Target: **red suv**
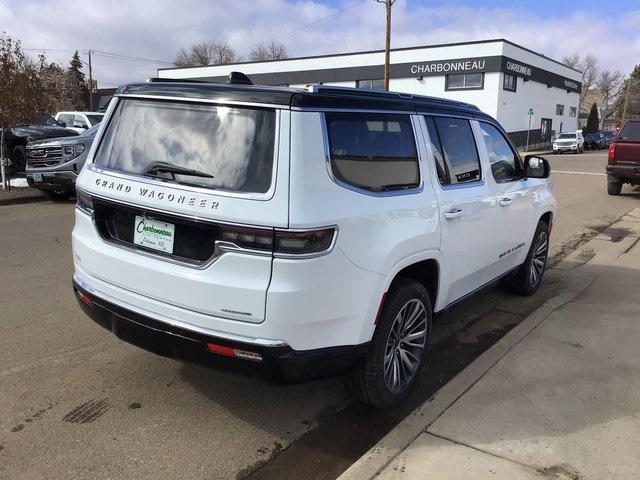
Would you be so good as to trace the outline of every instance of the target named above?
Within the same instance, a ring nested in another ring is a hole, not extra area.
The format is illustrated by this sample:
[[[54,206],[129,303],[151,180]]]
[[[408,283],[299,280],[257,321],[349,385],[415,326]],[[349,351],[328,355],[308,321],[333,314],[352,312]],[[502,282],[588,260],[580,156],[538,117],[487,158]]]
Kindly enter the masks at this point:
[[[617,135],[609,147],[608,158],[608,164],[606,168],[607,176],[607,190],[610,195],[619,195],[623,184],[628,183],[634,185],[640,185],[640,119],[632,119],[625,122]]]

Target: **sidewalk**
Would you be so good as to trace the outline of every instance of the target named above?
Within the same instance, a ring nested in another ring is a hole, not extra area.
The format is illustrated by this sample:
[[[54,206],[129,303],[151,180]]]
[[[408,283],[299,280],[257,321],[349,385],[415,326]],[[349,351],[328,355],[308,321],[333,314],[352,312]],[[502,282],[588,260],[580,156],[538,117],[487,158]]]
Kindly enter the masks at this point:
[[[552,299],[517,326],[399,425],[341,476],[339,480],[392,479],[515,479],[611,480],[640,478],[640,208],[637,208],[553,268],[555,274],[564,275],[565,291]]]

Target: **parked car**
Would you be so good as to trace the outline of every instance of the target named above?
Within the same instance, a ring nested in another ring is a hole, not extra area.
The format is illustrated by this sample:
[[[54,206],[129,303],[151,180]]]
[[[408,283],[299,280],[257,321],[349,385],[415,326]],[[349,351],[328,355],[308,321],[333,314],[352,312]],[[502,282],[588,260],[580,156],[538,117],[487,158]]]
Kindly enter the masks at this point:
[[[604,131],[605,139],[605,143],[608,148],[613,141],[615,137],[615,132],[609,131],[605,132]]]
[[[58,112],[55,117],[56,120],[67,127],[79,133],[83,133],[86,130],[100,123],[105,113],[97,112]]]
[[[606,141],[605,136],[603,132],[597,132],[595,133],[587,134],[584,139],[584,150],[591,149],[601,149],[606,148]]]
[[[26,177],[29,185],[42,191],[54,200],[66,200],[75,194],[75,181],[85,162],[99,126],[98,124],[78,136],[57,138],[37,141],[30,143],[27,147],[27,158]]]
[[[17,125],[9,128],[5,128],[5,148],[13,169],[17,171],[24,171],[26,164],[26,147],[29,141],[59,137],[77,136],[77,132],[65,128],[58,123],[55,119],[48,115],[44,114],[35,115],[31,123]]]
[[[610,195],[620,195],[623,184],[640,185],[640,119],[632,119],[625,122],[612,143],[609,148],[608,157],[608,163],[606,167],[607,179],[607,190]]]
[[[548,161],[530,154],[522,160],[498,122],[472,105],[444,99],[323,86],[301,89],[161,81],[123,86],[77,181],[76,225],[73,231],[74,289],[80,306],[91,318],[126,341],[163,355],[219,365],[223,359],[257,363],[294,380],[322,372],[346,371],[353,392],[360,400],[384,409],[405,398],[423,364],[433,317],[481,288],[502,278],[511,291],[530,296],[538,289],[545,267],[556,203],[550,182]]]
[[[566,133],[561,133],[558,137],[553,143],[553,149],[554,153],[561,153],[569,151],[576,153],[582,152],[584,147],[584,139],[581,131],[574,132]]]

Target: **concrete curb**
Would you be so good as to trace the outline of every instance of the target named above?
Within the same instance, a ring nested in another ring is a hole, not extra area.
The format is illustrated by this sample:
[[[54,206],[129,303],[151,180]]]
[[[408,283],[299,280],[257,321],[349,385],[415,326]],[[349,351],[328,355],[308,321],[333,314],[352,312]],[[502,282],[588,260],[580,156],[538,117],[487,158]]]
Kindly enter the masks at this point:
[[[492,346],[401,422],[362,457],[348,468],[337,480],[367,480],[375,478],[379,473],[466,392],[471,388],[499,361],[516,345],[541,324],[552,313],[575,298],[589,286],[583,283],[576,291],[564,292],[551,298],[527,317]]]

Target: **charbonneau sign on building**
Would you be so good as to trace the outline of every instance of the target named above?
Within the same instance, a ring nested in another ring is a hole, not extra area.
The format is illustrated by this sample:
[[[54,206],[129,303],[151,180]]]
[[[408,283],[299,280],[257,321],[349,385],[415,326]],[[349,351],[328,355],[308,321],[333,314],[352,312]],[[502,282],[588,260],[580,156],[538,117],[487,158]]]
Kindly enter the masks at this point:
[[[410,70],[413,75],[423,75],[431,73],[440,74],[442,73],[459,72],[469,73],[474,72],[483,72],[486,68],[487,59],[468,59],[464,60],[456,60],[442,61],[424,62],[411,65]]]

